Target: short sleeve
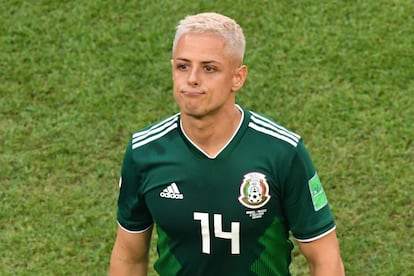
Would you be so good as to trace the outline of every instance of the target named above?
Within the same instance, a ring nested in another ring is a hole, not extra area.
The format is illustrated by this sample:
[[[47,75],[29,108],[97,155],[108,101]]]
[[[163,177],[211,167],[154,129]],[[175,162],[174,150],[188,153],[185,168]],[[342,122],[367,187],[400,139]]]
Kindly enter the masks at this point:
[[[284,199],[283,203],[289,226],[295,238],[300,241],[311,241],[317,239],[335,229],[334,219],[330,209],[326,195],[307,149],[300,140],[295,155],[292,159],[284,187]]]
[[[140,171],[135,161],[133,150],[130,143],[126,149],[122,165],[120,183],[120,187],[118,201],[117,219],[121,227],[130,232],[140,232],[146,230],[153,222],[152,217],[146,205],[144,196],[142,192],[141,178]]]

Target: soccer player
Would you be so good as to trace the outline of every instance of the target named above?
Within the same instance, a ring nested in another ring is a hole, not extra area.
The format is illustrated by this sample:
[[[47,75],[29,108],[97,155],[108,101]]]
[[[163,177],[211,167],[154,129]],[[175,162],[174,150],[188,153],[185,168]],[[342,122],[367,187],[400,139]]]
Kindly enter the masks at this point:
[[[236,104],[235,93],[242,88],[247,76],[247,68],[243,63],[245,41],[241,27],[233,20],[217,13],[202,13],[183,18],[177,28],[173,44],[172,61],[173,95],[179,107],[179,113],[147,127],[133,134],[124,156],[121,174],[117,216],[118,222],[117,236],[112,253],[110,264],[110,275],[146,275],[152,229],[155,224],[158,236],[157,250],[159,255],[153,268],[161,275],[288,275],[293,243],[288,239],[291,231],[308,262],[311,275],[343,275],[344,271],[333,219],[326,196],[310,156],[300,136],[265,117]]]

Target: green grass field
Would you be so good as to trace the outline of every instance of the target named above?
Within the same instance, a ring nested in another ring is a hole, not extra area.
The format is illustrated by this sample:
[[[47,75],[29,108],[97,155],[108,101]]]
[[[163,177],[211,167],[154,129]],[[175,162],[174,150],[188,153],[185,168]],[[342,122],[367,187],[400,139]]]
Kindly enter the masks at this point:
[[[246,85],[238,94],[238,102],[246,107],[268,115],[301,135],[310,149],[335,215],[347,275],[410,275],[414,270],[414,223],[414,144],[414,3],[410,0],[322,1],[310,0],[288,1],[147,1],[9,1],[0,4],[0,275],[105,275],[116,230],[115,215],[119,173],[123,153],[131,132],[178,111],[171,94],[172,85],[170,72],[171,42],[177,21],[188,14],[204,11],[217,11],[233,17],[243,26],[247,40],[245,64],[249,65],[249,76]],[[293,275],[306,275],[307,268],[303,257],[295,249],[292,269]]]

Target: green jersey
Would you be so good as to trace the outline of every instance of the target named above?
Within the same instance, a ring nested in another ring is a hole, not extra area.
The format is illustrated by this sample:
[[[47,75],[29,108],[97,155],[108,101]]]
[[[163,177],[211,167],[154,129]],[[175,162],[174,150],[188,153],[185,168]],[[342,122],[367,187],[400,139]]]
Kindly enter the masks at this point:
[[[238,106],[243,115],[239,127],[231,139],[216,156],[209,156],[187,137],[181,126],[179,114],[152,125],[134,134],[126,150],[122,168],[118,206],[118,223],[125,230],[131,232],[145,231],[155,222],[158,235],[158,258],[154,266],[159,275],[289,275],[289,267],[293,245],[289,238],[289,230],[298,241],[311,241],[322,237],[335,229],[334,221],[323,189],[311,159],[300,137],[265,117]]]

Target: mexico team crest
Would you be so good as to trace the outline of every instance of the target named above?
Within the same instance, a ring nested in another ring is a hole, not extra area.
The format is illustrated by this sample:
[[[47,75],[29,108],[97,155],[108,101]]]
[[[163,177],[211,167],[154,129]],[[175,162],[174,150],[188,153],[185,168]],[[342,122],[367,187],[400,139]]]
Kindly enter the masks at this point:
[[[240,195],[238,199],[240,203],[249,208],[253,208],[254,209],[259,208],[265,205],[269,201],[271,197],[269,194],[269,186],[267,182],[266,177],[264,174],[256,172],[252,172],[245,175],[242,183],[240,187]]]

